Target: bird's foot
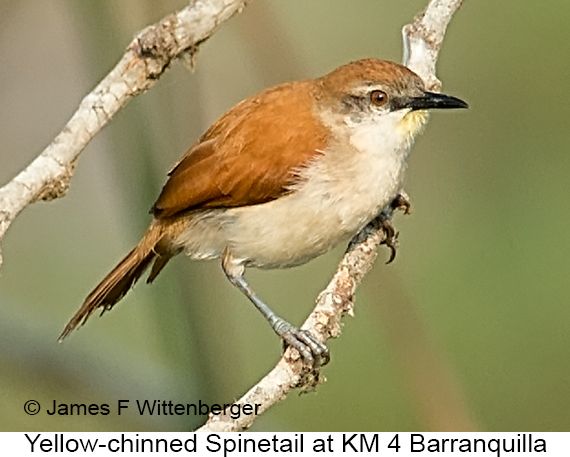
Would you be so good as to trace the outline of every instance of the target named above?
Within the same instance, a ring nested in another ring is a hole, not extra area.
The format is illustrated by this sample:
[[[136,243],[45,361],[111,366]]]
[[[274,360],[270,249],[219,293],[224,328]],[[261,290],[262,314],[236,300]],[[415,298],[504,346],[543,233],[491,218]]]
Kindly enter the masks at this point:
[[[411,205],[408,194],[404,191],[401,191],[393,200],[390,205],[393,211],[401,210],[407,215],[411,214]]]
[[[273,327],[275,331],[282,339],[284,343],[284,350],[288,346],[293,348],[298,351],[305,364],[318,376],[320,367],[326,365],[330,360],[330,355],[328,347],[316,339],[311,333],[306,330],[300,329],[295,327],[280,318]]]
[[[386,245],[391,251],[390,256],[386,264],[391,263],[395,258],[398,245],[398,236],[399,234],[395,229],[392,223],[392,215],[394,211],[401,210],[406,214],[411,214],[411,206],[408,195],[403,190],[394,198],[390,205],[390,211],[382,211],[378,217],[379,225],[383,230],[385,234],[385,239],[380,243]]]

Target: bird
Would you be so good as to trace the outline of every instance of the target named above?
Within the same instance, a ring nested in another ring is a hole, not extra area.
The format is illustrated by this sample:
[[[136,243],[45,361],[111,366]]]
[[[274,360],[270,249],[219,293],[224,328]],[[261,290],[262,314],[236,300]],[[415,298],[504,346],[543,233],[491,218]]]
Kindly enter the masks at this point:
[[[405,172],[413,140],[423,129],[431,109],[468,108],[467,103],[456,97],[427,91],[421,77],[403,65],[373,57],[347,63],[321,77],[284,83],[267,89],[240,102],[219,118],[176,163],[151,210],[152,220],[141,240],[94,289],[65,327],[60,337],[60,342],[100,308],[102,314],[112,308],[150,268],[147,283],[152,283],[172,257],[182,252],[194,260],[220,259],[225,276],[254,304],[286,346],[296,348],[307,365],[324,365],[330,358],[327,346],[306,330],[301,330],[275,314],[250,286],[244,275],[246,268],[272,269],[294,267],[323,254],[344,240],[350,239],[394,201],[401,201]]]

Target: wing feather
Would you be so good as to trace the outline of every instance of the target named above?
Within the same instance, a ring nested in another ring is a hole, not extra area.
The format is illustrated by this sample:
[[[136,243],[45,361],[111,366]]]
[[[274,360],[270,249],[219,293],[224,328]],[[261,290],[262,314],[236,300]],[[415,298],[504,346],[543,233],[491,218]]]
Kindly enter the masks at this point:
[[[309,81],[300,81],[277,86],[238,104],[218,120],[183,157],[169,174],[169,178],[152,210],[156,218],[170,217],[186,211],[203,208],[233,207],[260,204],[277,198],[285,193],[296,178],[296,172],[322,151],[327,143],[327,129],[313,116],[312,105],[314,98]],[[300,105],[292,106],[291,94],[294,94]]]

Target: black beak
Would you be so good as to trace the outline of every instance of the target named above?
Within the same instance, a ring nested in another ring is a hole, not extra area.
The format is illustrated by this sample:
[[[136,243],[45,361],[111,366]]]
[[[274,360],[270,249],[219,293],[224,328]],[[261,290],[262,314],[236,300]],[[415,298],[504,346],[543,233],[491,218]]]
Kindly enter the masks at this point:
[[[406,105],[413,110],[438,109],[468,108],[468,104],[461,99],[451,96],[438,93],[424,92],[424,96],[411,98]]]

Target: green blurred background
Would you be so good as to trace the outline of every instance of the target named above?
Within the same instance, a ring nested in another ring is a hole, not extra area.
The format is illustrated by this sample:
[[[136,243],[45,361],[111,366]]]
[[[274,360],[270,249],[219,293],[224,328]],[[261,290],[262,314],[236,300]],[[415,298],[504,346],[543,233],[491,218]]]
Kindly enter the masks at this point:
[[[331,341],[332,363],[323,370],[328,380],[315,394],[292,396],[257,419],[253,431],[376,431],[409,430],[561,431],[570,429],[570,289],[569,273],[570,111],[566,86],[570,78],[570,2],[563,0],[545,0],[540,2],[467,0],[450,25],[437,67],[444,91],[469,101],[469,111],[436,113],[414,148],[406,187],[413,203],[413,215],[395,217],[401,244],[395,263],[385,266],[386,249],[356,294],[356,318],[346,318],[342,339]],[[157,399],[186,403],[225,403],[238,398],[273,366],[280,354],[280,343],[250,304],[226,280],[217,262],[193,262],[177,257],[151,288],[140,283],[113,312],[91,322],[58,346],[57,335],[91,289],[139,239],[150,220],[148,213],[171,165],[217,117],[240,100],[275,83],[321,75],[348,61],[369,56],[401,61],[401,27],[425,6],[428,0],[269,0],[255,1],[225,25],[200,49],[194,74],[178,62],[150,92],[136,98],[86,147],[67,198],[26,208],[11,227],[3,243],[4,264],[0,279],[0,430],[121,431],[179,431],[197,427],[205,418],[176,416],[139,417],[134,408],[134,400]],[[28,2],[0,0],[0,183],[5,183],[32,160],[62,128],[86,93],[113,67],[136,31],[185,5],[185,1],[115,0]],[[253,286],[280,314],[299,325],[312,308],[315,296],[327,284],[345,247],[341,247],[318,260],[288,271],[248,272]],[[45,414],[55,399],[59,403],[108,403],[111,415],[58,417]],[[22,405],[33,398],[44,408],[38,416],[26,416]],[[118,399],[130,399],[131,409],[119,416],[115,407]]]

